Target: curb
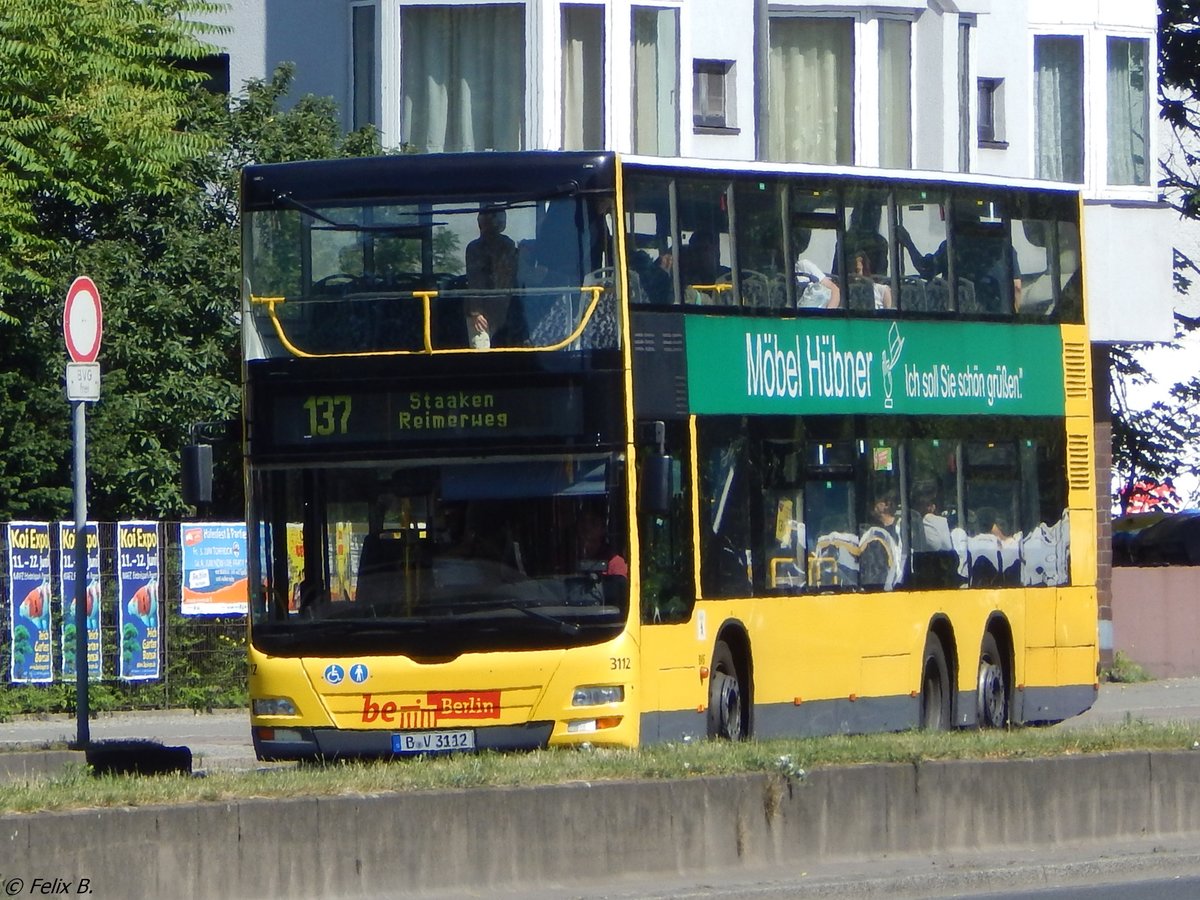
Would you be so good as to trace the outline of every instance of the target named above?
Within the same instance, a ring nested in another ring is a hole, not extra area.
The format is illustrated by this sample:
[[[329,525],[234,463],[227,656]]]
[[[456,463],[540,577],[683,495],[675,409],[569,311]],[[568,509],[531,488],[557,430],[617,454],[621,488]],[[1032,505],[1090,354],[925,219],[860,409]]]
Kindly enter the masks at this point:
[[[5,877],[39,874],[76,882],[84,878],[99,896],[147,896],[164,892],[187,898],[392,896],[399,893],[492,891],[529,885],[597,883],[614,876],[673,877],[708,873],[749,874],[783,867],[800,870],[841,861],[1173,838],[1200,833],[1200,753],[1182,752],[1139,752],[1010,761],[957,761],[863,766],[817,770],[800,779],[770,774],[655,782],[580,783],[555,786],[273,800],[254,799],[180,807],[90,810],[1,817],[0,862]]]

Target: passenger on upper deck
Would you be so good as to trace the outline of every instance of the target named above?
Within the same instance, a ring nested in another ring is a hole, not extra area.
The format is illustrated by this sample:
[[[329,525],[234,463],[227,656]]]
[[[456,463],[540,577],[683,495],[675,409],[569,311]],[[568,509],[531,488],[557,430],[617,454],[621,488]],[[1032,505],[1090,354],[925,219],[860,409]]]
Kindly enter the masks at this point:
[[[882,276],[888,274],[888,240],[879,232],[882,215],[882,205],[876,201],[868,201],[856,206],[851,213],[849,226],[845,235],[845,248],[848,259],[852,259],[858,252],[864,254],[869,268],[869,273]],[[838,259],[835,255],[832,270],[834,274],[838,274]]]
[[[634,255],[634,269],[639,275],[646,302],[658,305],[671,304],[673,297],[673,285],[672,280],[673,256],[669,248],[660,250],[657,259],[651,259],[649,254],[644,250],[638,250]]]
[[[550,201],[539,225],[535,245],[536,263],[545,270],[544,284],[548,287],[582,286],[587,275],[612,264],[613,252],[612,238],[607,219],[613,208],[613,198],[607,194],[592,199],[582,200],[577,197],[556,198]]]
[[[794,275],[796,283],[796,303],[798,308],[816,308],[833,309],[841,306],[840,290],[836,281],[821,270],[803,255],[811,240],[811,228],[794,226],[792,230],[792,251],[797,255],[794,267]]]
[[[1004,313],[1010,314],[1021,307],[1022,283],[1017,255],[1006,233],[997,225],[979,227],[979,214],[972,200],[955,200],[953,223],[956,229],[954,258],[955,276],[970,283],[974,298],[967,302],[960,293],[960,309],[965,312]],[[937,277],[948,278],[948,242],[943,240],[933,254],[922,254],[903,225],[897,228],[897,236],[919,274],[927,280]],[[1004,282],[1011,277],[1011,296],[1006,296]]]
[[[709,288],[717,283],[720,273],[720,251],[716,236],[711,231],[697,230],[691,234],[680,256],[680,276],[683,286],[702,289]]]
[[[511,238],[503,234],[507,221],[505,209],[483,207],[477,217],[479,237],[469,243],[466,249],[466,271],[468,288],[486,291],[501,291],[516,288],[518,256],[517,248]],[[488,349],[507,322],[510,295],[482,294],[468,298],[465,309],[469,344],[476,349]]]
[[[852,256],[850,264],[852,274],[861,279],[865,279],[870,288],[874,309],[894,309],[894,303],[890,286],[882,283],[877,282],[872,279],[872,269],[865,251],[858,251]],[[851,303],[855,306],[854,294],[852,289]]]

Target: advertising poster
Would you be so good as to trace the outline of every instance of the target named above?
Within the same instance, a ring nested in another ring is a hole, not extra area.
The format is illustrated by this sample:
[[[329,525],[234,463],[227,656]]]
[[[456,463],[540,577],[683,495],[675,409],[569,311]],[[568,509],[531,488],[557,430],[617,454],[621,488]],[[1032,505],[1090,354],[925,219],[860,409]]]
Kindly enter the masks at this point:
[[[62,680],[74,680],[76,676],[76,610],[75,605],[76,577],[76,527],[74,522],[58,522],[60,552],[58,556],[63,614],[61,624]],[[100,559],[98,525],[94,522],[86,522],[84,531],[86,551],[86,613],[88,678],[95,679],[102,678]]]
[[[287,547],[289,590],[289,610],[294,611],[300,609],[300,600],[301,586],[305,576],[305,566],[303,536],[303,526],[299,523],[287,523]]]
[[[247,529],[245,523],[185,523],[180,526],[182,577],[182,615],[246,614],[248,606]]]
[[[161,675],[162,659],[159,595],[160,547],[158,526],[154,521],[117,522],[118,572],[118,621],[121,644],[119,678],[130,681],[158,679]]]
[[[51,584],[50,523],[12,522],[7,525],[11,651],[10,656],[10,681],[16,683],[49,683],[53,677],[52,640],[50,619]]]

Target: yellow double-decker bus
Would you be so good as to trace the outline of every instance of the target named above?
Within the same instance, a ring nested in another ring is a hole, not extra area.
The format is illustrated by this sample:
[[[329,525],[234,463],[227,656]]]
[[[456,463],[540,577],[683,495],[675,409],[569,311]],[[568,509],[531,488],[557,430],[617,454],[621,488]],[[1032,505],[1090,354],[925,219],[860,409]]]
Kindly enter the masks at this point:
[[[250,551],[250,686],[254,747],[263,760],[401,755],[491,749],[976,726],[1061,720],[1089,708],[1097,693],[1096,541],[1089,352],[1083,316],[1079,194],[1050,185],[867,170],[621,157],[611,153],[530,152],[386,157],[248,167],[243,177],[245,438]]]

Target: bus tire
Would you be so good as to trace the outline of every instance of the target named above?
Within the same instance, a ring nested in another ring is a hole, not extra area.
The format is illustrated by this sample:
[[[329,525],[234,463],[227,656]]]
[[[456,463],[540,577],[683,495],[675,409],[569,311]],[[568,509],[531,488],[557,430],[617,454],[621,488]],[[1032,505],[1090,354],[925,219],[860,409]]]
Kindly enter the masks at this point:
[[[977,717],[980,727],[989,728],[1004,728],[1008,726],[1010,711],[1009,683],[1004,660],[1000,653],[997,642],[993,634],[989,632],[984,635],[980,655],[977,692]]]
[[[919,727],[923,730],[937,731],[950,730],[952,718],[952,701],[949,671],[941,641],[934,633],[927,634],[923,657],[919,709],[920,718]]]
[[[724,641],[718,641],[714,648],[711,669],[707,723],[707,734],[711,738],[739,741],[746,737],[744,726],[745,716],[741,684],[732,652]]]

